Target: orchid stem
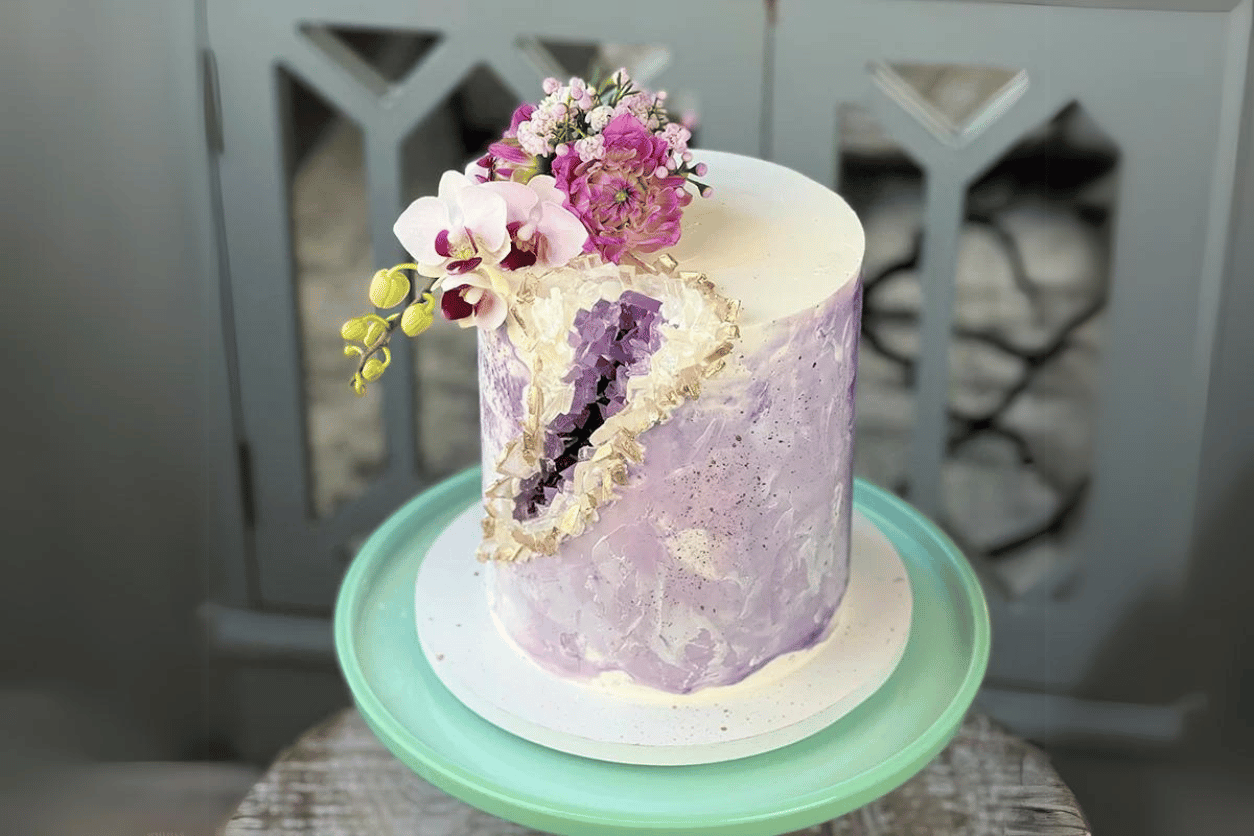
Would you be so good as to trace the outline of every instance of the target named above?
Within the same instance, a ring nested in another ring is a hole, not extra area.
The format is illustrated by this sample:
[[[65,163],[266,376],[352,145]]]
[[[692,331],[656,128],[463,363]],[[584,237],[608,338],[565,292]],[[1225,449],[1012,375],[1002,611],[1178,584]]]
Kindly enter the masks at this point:
[[[401,325],[401,318],[398,314],[386,319],[377,313],[369,313],[366,318],[383,324],[384,330],[376,340],[369,344],[363,343],[365,350],[360,353],[356,373],[359,375],[363,373],[366,363],[377,354],[382,353],[385,367],[390,364],[391,354],[388,345],[394,332]],[[428,278],[425,288],[419,291],[417,283],[411,280],[411,288],[404,301],[406,306],[432,290],[440,278]],[[396,265],[391,270],[407,270],[413,272],[415,278],[420,275],[417,264],[405,263]]]

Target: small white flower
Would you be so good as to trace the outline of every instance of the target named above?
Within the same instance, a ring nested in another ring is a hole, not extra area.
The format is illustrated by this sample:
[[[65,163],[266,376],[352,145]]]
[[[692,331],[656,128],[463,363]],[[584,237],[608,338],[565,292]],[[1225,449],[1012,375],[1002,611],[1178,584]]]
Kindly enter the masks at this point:
[[[520,145],[527,153],[536,156],[547,154],[550,150],[544,137],[539,135],[531,122],[520,124],[517,134],[517,138]]]
[[[665,140],[672,151],[682,156],[688,149],[687,143],[691,138],[691,132],[681,124],[673,122],[667,124],[659,134],[661,138]]]
[[[569,87],[569,92],[572,104],[581,111],[587,111],[593,106],[592,91],[583,79],[575,77],[570,80]]]
[[[608,105],[601,105],[590,111],[588,115],[588,122],[589,130],[595,133],[600,133],[612,118],[614,114],[614,108]]]
[[[604,138],[599,133],[576,141],[573,146],[581,161],[587,162],[593,159],[602,159],[604,156]]]

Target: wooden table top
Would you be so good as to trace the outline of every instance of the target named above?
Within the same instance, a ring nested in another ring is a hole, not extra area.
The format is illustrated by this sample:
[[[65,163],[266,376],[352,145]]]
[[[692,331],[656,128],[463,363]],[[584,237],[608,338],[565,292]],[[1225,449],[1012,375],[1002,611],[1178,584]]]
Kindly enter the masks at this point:
[[[509,823],[460,802],[414,774],[379,743],[354,709],[346,709],[315,727],[284,751],[242,802],[225,829],[225,836],[243,836],[316,833],[322,836],[532,836],[540,832]],[[1009,733],[983,714],[970,712],[953,741],[922,771],[893,792],[836,820],[794,833],[800,836],[1077,836],[1090,836],[1089,826],[1072,792],[1061,780],[1042,751]]]

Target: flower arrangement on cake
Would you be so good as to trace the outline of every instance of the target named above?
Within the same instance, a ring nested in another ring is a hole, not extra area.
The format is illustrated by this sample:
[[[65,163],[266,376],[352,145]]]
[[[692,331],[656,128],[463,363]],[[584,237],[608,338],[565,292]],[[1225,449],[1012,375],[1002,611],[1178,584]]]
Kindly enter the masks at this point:
[[[437,312],[462,327],[480,329],[480,357],[509,357],[518,402],[485,404],[485,409],[511,412],[485,432],[484,538],[479,557],[512,562],[555,553],[560,543],[583,532],[626,483],[629,467],[643,460],[640,433],[669,419],[679,405],[699,396],[704,379],[722,369],[737,337],[739,304],[721,295],[703,274],[682,270],[667,250],[680,240],[682,215],[696,193],[709,197],[705,164],[693,163],[689,129],[666,114],[664,93],[640,89],[623,69],[598,82],[545,80],[542,101],[518,106],[504,135],[462,172],[444,172],[436,195],[417,198],[397,219],[393,230],[414,261],[376,272],[370,284],[369,301],[389,314],[369,313],[344,323],[345,354],[358,360],[351,386],[359,395],[384,373],[391,361],[390,340],[397,329],[412,338],[432,326]]]
[[[418,198],[398,217],[393,230],[414,261],[376,272],[369,287],[369,300],[378,309],[405,308],[387,316],[371,313],[351,319],[342,326],[346,355],[358,359],[351,386],[358,395],[382,375],[391,362],[390,340],[396,329],[413,338],[433,325],[437,305],[443,317],[463,327],[499,329],[523,290],[523,276],[564,267],[579,259],[617,265],[625,261],[643,266],[642,257],[678,243],[683,209],[693,200],[689,185],[706,197],[712,190],[694,178],[705,175],[705,165],[692,162],[689,129],[666,114],[666,93],[643,90],[621,69],[597,84],[576,77],[563,84],[554,77],[544,81],[545,97],[537,104],[520,104],[503,136],[463,172],[448,171],[441,177],[437,195]]]

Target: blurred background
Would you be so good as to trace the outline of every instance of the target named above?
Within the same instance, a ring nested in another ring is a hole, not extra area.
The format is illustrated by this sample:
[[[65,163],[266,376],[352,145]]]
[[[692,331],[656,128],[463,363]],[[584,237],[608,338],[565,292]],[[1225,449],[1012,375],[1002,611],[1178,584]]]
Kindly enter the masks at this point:
[[[364,400],[350,395],[338,324],[363,310],[368,274],[400,257],[389,230],[395,213],[499,134],[517,100],[537,97],[540,79],[626,66],[697,120],[696,144],[775,159],[839,190],[860,214],[868,234],[858,405],[857,473],[902,494],[941,522],[977,565],[993,608],[995,651],[981,707],[1048,750],[1101,834],[1254,833],[1254,618],[1248,605],[1254,581],[1254,161],[1249,0],[1092,0],[1054,5],[882,0],[604,4],[554,2],[541,20],[519,21],[506,3],[248,2],[241,0],[12,1],[0,6],[0,181],[9,393],[3,415],[6,580],[0,588],[0,802],[20,800],[22,832],[212,832],[282,746],[348,700],[334,664],[328,619],[338,579],[364,535],[417,490],[478,461],[473,334],[434,328]]]

